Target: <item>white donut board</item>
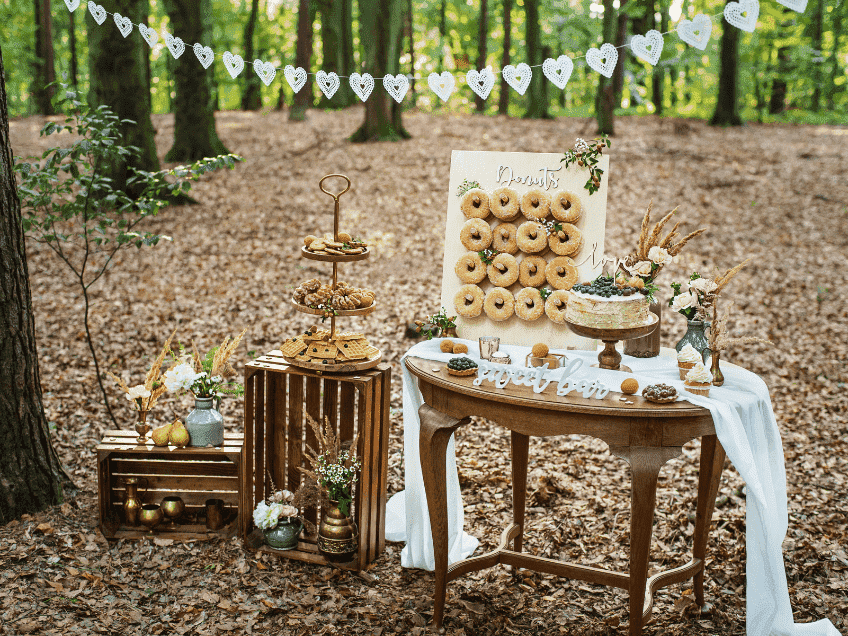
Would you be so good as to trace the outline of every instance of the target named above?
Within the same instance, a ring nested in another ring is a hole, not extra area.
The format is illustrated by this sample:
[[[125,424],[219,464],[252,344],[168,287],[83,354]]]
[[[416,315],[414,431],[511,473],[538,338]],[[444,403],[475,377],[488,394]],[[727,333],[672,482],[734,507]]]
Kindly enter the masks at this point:
[[[515,316],[500,322],[490,319],[484,311],[476,318],[461,317],[455,309],[454,299],[462,284],[455,272],[455,263],[469,251],[460,242],[460,232],[466,220],[460,208],[461,198],[456,193],[464,180],[477,181],[488,194],[501,187],[513,188],[520,197],[531,189],[539,188],[552,195],[561,190],[568,190],[580,198],[583,208],[582,216],[575,225],[582,231],[584,241],[580,251],[572,257],[577,265],[579,282],[589,282],[603,271],[605,225],[609,172],[609,158],[603,155],[598,164],[603,171],[600,189],[591,196],[584,186],[589,177],[588,169],[573,164],[566,170],[562,153],[519,153],[453,150],[452,155],[448,196],[441,298],[441,304],[451,316],[456,314],[459,337],[475,340],[481,336],[499,336],[502,343],[527,346],[543,341],[553,349],[595,349],[598,342],[575,335],[566,325],[555,323],[545,315],[530,323]],[[485,293],[494,287],[487,278],[479,284]],[[501,222],[491,213],[486,220],[494,228]],[[547,249],[539,254],[548,261],[557,256]],[[519,281],[507,289],[515,295],[522,289]],[[521,214],[512,222],[517,226],[527,219]],[[520,250],[515,256],[520,263],[523,254]]]

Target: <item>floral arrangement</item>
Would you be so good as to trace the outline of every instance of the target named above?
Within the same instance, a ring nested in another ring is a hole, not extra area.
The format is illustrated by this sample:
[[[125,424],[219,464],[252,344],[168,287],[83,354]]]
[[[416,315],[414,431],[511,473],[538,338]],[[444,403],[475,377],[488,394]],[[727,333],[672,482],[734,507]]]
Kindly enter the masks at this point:
[[[575,163],[580,167],[589,167],[590,178],[583,187],[588,190],[590,195],[597,191],[600,187],[603,170],[597,167],[597,165],[602,154],[604,147],[611,148],[611,143],[607,135],[605,134],[588,142],[581,138],[577,138],[574,150],[569,150],[564,153],[564,158],[560,160],[565,163],[567,169],[571,164]]]
[[[457,195],[458,197],[462,197],[465,193],[472,189],[476,189],[481,187],[479,182],[475,181],[470,181],[466,179],[458,186]]]
[[[733,277],[753,259],[749,258],[738,265],[729,269],[723,274],[719,274],[713,279],[705,278],[695,271],[690,275],[686,291],[683,291],[683,284],[676,282],[671,283],[673,295],[669,302],[669,306],[674,310],[683,315],[689,320],[700,320],[705,321],[711,308],[713,308],[719,295]]]
[[[446,310],[443,306],[439,312],[431,316],[427,317],[426,321],[419,320],[415,320],[416,327],[416,331],[430,340],[434,337],[439,337],[449,335],[456,336],[456,320],[457,316],[448,317]]]
[[[295,494],[287,490],[277,490],[266,500],[260,501],[256,506],[253,512],[253,518],[255,526],[263,531],[273,529],[283,520],[290,522],[295,519],[299,518],[299,508],[293,504]]]
[[[171,352],[170,346],[175,333],[176,329],[165,342],[161,351],[153,363],[145,378],[145,383],[129,387],[123,379],[111,372],[109,374],[124,392],[126,397],[131,403],[136,411],[143,412],[150,411],[167,389],[167,385],[161,381],[161,369],[167,355]]]
[[[361,468],[361,461],[356,455],[358,430],[349,447],[344,449],[326,417],[323,426],[319,425],[311,416],[307,415],[307,420],[319,443],[318,452],[307,445],[306,456],[312,469],[302,467],[298,469],[317,483],[331,500],[338,502],[338,509],[346,516],[350,514],[353,485]]]
[[[213,397],[221,393],[241,395],[245,392],[241,383],[229,379],[238,375],[229,362],[246,331],[246,327],[233,341],[227,336],[219,346],[213,348],[202,358],[193,342],[191,355],[183,354],[177,358],[177,363],[164,375],[164,382],[168,390],[176,392],[187,390],[199,398]]]

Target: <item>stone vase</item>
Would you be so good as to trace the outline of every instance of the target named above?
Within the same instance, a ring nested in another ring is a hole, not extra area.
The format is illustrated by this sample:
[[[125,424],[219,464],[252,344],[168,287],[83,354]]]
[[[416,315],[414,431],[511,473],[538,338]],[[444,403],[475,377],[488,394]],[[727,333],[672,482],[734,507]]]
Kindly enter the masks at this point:
[[[221,397],[211,398],[195,397],[195,408],[185,419],[184,425],[190,436],[189,447],[223,446],[224,432],[223,417],[219,411]],[[217,408],[213,408],[213,399],[217,400]]]

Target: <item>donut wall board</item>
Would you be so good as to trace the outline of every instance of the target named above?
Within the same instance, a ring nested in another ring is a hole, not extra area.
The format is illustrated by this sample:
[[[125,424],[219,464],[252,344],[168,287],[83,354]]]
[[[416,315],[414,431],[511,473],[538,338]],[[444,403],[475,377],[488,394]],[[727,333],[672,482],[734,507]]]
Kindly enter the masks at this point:
[[[587,169],[573,165],[567,169],[561,161],[563,153],[514,153],[454,150],[452,154],[446,222],[441,302],[450,315],[456,314],[461,338],[476,339],[481,336],[499,336],[502,343],[528,346],[541,341],[553,348],[595,349],[597,342],[575,335],[562,321],[565,292],[575,282],[588,282],[603,271],[607,189],[609,170],[609,157],[600,158],[599,166],[604,172],[599,190],[590,196],[584,185],[589,177]],[[458,197],[458,190],[467,182],[477,182],[479,186]],[[545,287],[554,291],[547,301],[542,301],[539,291]],[[478,254],[485,246],[498,252],[485,254],[488,266]]]

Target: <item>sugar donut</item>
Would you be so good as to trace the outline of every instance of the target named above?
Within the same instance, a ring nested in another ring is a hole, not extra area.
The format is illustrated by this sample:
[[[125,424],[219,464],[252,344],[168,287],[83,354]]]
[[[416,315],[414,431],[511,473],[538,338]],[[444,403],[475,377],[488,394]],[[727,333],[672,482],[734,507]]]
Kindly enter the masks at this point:
[[[488,317],[495,321],[503,321],[508,319],[513,315],[515,303],[513,296],[508,290],[502,287],[495,287],[488,292],[485,296],[484,309]]]
[[[534,321],[541,317],[545,309],[545,304],[538,289],[531,287],[525,287],[515,295],[515,313],[518,318],[527,321]]]
[[[455,266],[455,272],[461,282],[475,284],[484,280],[487,274],[487,270],[480,257],[477,252],[468,252],[458,260]]]
[[[495,190],[490,197],[490,204],[491,212],[499,219],[503,221],[513,221],[519,214],[519,197],[516,191],[510,188],[504,187]]]
[[[486,249],[490,246],[492,239],[492,232],[491,228],[487,222],[478,218],[474,218],[466,221],[461,230],[460,238],[462,243],[468,250],[476,252]]]
[[[549,195],[540,189],[533,189],[524,194],[521,199],[521,212],[529,221],[540,221],[546,218],[550,214],[551,202]]]
[[[454,306],[458,314],[464,317],[473,318],[479,316],[482,310],[485,297],[483,290],[476,285],[470,284],[466,284],[459,289],[454,299]]]
[[[558,232],[553,232],[548,238],[548,244],[551,250],[556,254],[560,256],[571,256],[577,253],[582,246],[583,242],[582,232],[575,226],[569,223],[562,223],[562,229]]]
[[[539,287],[545,284],[547,280],[545,271],[547,263],[543,257],[535,255],[530,255],[523,258],[519,265],[519,282],[524,287]]]
[[[521,224],[518,228],[516,235],[516,241],[520,250],[526,253],[537,253],[543,251],[547,246],[547,231],[543,225],[535,221],[528,221]]]
[[[565,312],[568,298],[566,290],[557,290],[549,295],[545,303],[545,312],[549,319],[555,323],[564,324],[565,320]]]
[[[515,257],[509,254],[501,253],[496,256],[488,267],[488,276],[493,285],[497,287],[507,287],[518,281],[519,271],[519,266]]]
[[[487,218],[490,213],[490,197],[486,192],[478,188],[474,188],[466,192],[463,197],[460,204],[461,210],[467,219],[476,218],[483,219]]]
[[[518,251],[516,239],[517,227],[511,223],[502,223],[493,229],[492,247],[499,252],[503,253],[514,254]]]
[[[579,219],[582,213],[582,204],[579,198],[575,193],[568,191],[560,191],[553,196],[551,200],[551,213],[556,220],[567,223],[576,223]]]
[[[564,256],[559,256],[548,262],[546,269],[546,277],[549,284],[556,290],[569,290],[577,282],[578,274],[577,269],[572,259]]]

